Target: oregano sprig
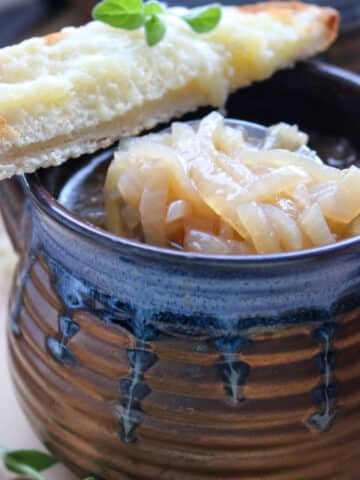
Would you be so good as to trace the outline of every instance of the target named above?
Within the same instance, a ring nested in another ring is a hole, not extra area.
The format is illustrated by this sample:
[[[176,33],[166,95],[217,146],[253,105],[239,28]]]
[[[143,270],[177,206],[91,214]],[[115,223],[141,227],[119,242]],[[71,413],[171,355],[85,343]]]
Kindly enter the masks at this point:
[[[56,464],[57,460],[53,457],[45,453],[32,450],[12,450],[4,448],[0,448],[0,457],[6,469],[11,472],[19,475],[23,475],[34,480],[45,480],[41,472],[50,468]]]
[[[162,19],[157,15],[151,15],[151,17],[146,20],[145,25],[145,35],[148,46],[153,46],[160,42],[164,37],[166,33],[166,25]]]
[[[93,18],[97,20],[117,28],[131,30],[135,30],[144,27],[146,42],[151,47],[157,44],[164,38],[167,28],[162,14],[166,12],[165,7],[156,0],[152,0],[145,3],[141,0],[104,0],[95,6],[93,13]],[[219,23],[221,19],[221,6],[218,4],[213,4],[190,10],[187,14],[178,16],[184,21],[197,33],[206,33],[214,29]],[[167,12],[173,14],[172,10]]]
[[[0,460],[3,462],[4,466],[8,471],[17,475],[21,475],[32,480],[46,480],[42,473],[44,471],[49,469],[59,462],[51,455],[33,450],[13,450],[2,447],[0,447]],[[92,474],[83,480],[98,480]]]
[[[221,19],[221,10],[218,4],[213,4],[215,5],[210,5],[205,8],[192,10],[187,14],[182,17],[190,26],[195,32],[200,33],[206,33],[212,30],[217,26]]]

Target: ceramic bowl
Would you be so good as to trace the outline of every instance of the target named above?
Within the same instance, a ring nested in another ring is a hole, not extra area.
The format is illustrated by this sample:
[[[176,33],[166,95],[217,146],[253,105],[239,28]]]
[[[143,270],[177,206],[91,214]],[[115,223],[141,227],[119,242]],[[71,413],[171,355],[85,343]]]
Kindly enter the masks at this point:
[[[134,479],[169,480],[358,480],[360,469],[360,239],[354,238],[323,248],[279,255],[239,257],[204,256],[164,250],[116,238],[85,223],[62,207],[55,199],[66,178],[88,159],[73,161],[59,168],[0,184],[0,203],[10,233],[22,255],[11,300],[8,335],[12,376],[20,402],[35,431],[50,450],[80,475],[91,473],[104,480]],[[360,85],[359,78],[324,65],[306,63],[231,96],[228,106],[228,116],[267,123],[283,120],[299,123],[302,128],[348,137],[358,148],[360,144]]]

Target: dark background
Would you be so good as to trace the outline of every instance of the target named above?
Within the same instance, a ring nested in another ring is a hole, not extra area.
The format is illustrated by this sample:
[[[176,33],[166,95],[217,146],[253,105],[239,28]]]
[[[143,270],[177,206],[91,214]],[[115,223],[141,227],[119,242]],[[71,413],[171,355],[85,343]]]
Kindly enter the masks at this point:
[[[14,43],[29,36],[40,35],[54,31],[66,25],[78,25],[90,19],[91,8],[97,2],[93,0],[0,0],[0,47]],[[339,9],[342,15],[341,34],[339,41],[326,55],[326,60],[349,69],[360,72],[360,0],[313,0],[320,5],[329,5]],[[167,4],[184,4],[188,6],[198,6],[217,0],[169,0]],[[221,3],[228,4],[255,3],[251,0],[222,0]]]

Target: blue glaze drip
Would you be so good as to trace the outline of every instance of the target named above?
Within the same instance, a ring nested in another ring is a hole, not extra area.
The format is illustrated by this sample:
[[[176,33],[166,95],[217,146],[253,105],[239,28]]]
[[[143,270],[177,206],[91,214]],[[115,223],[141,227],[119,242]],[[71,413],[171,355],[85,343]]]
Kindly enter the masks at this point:
[[[248,347],[251,343],[250,339],[246,337],[237,336],[233,337],[222,336],[214,339],[214,344],[217,350],[225,354],[233,354],[241,352],[244,348]]]
[[[66,316],[62,316],[61,318],[60,316],[60,330],[64,336],[66,338],[69,340],[73,338],[80,330],[80,326],[77,322],[72,320],[71,318]]]
[[[129,364],[132,370],[131,377],[120,380],[121,402],[115,407],[120,420],[120,435],[124,442],[131,443],[136,440],[136,429],[143,420],[143,416],[141,406],[141,401],[151,393],[151,389],[144,380],[144,374],[157,362],[158,358],[156,354],[148,350],[145,342],[139,339],[136,343],[136,348],[130,349],[127,352]]]
[[[62,304],[62,313],[59,317],[58,321],[59,327],[59,334],[58,338],[52,337],[47,337],[47,346],[50,353],[56,361],[64,365],[69,365],[74,366],[77,362],[76,356],[70,348],[69,343],[80,331],[80,326],[73,318],[76,311],[87,309],[87,300],[92,298],[93,290],[88,288],[83,282],[67,272],[57,264],[50,260],[47,261],[51,272],[51,280],[54,287]]]
[[[63,303],[63,310],[59,318],[59,334],[57,338],[52,337],[47,340],[48,349],[55,359],[65,365],[75,365],[77,360],[68,343],[80,332],[80,326],[74,319],[74,312],[79,311],[86,311],[97,317],[106,324],[126,330],[134,339],[134,346],[128,350],[128,360],[131,371],[129,375],[119,381],[120,401],[114,406],[120,421],[120,436],[124,442],[130,443],[136,440],[136,430],[145,418],[140,403],[152,392],[144,377],[145,373],[157,362],[158,358],[151,348],[151,343],[163,337],[185,337],[198,340],[194,348],[197,352],[206,352],[212,344],[220,355],[214,367],[223,385],[226,397],[235,406],[244,399],[243,388],[250,376],[250,365],[241,359],[242,352],[252,344],[249,335],[254,339],[258,331],[270,331],[275,328],[302,324],[319,325],[312,333],[313,339],[321,345],[321,351],[313,359],[321,378],[320,384],[311,391],[312,402],[320,408],[308,419],[308,423],[321,432],[329,428],[336,415],[336,400],[338,393],[338,386],[335,380],[336,353],[333,347],[333,341],[337,332],[337,324],[328,320],[330,311],[303,308],[285,312],[275,317],[241,318],[237,321],[220,319],[213,316],[197,314],[191,316],[169,312],[155,312],[150,308],[136,308],[115,297],[100,291],[87,282],[77,278],[52,260],[48,259],[53,285]],[[337,302],[336,310],[343,309],[341,302]]]
[[[136,383],[134,383],[133,378],[125,378],[120,381],[120,387],[122,398],[127,398],[128,399],[132,397],[132,402],[140,401],[142,400],[151,393],[151,389],[146,383],[139,381]]]
[[[312,337],[321,345],[322,351],[314,357],[315,364],[321,376],[320,382],[311,392],[311,396],[313,403],[319,406],[319,410],[312,414],[307,421],[310,426],[320,432],[325,432],[330,428],[336,417],[338,410],[336,402],[339,391],[339,386],[335,379],[336,353],[333,344],[339,326],[333,322],[325,322],[313,331]]]
[[[144,372],[151,368],[156,362],[158,358],[156,354],[150,351],[147,351],[135,349],[128,349],[127,354],[129,363],[132,369],[134,369],[138,366]]]
[[[117,412],[120,419],[120,435],[124,442],[129,443],[136,441],[136,429],[142,421],[143,417],[141,406],[141,401],[151,393],[151,388],[144,382],[144,374],[157,362],[158,358],[156,354],[150,350],[150,347],[147,342],[152,341],[159,336],[157,330],[151,323],[152,319],[151,312],[146,309],[138,309],[133,318],[132,325],[133,334],[136,339],[135,348],[128,349],[127,353],[129,365],[132,371],[130,377],[121,380],[120,384],[121,396],[121,403],[117,407]]]
[[[47,337],[47,345],[48,349],[55,360],[64,365],[73,366],[77,363],[76,356],[64,342],[57,339],[53,337]]]
[[[244,399],[242,388],[246,383],[250,373],[250,365],[245,362],[238,359],[239,353],[249,346],[251,342],[249,338],[239,336],[235,337],[229,336],[223,336],[214,339],[214,343],[215,347],[221,354],[217,363],[216,368],[220,378],[224,386],[225,392],[231,403],[235,405]]]
[[[137,440],[136,435],[136,430],[143,421],[144,419],[144,414],[141,408],[140,402],[134,400],[131,404],[131,408],[129,408],[129,404],[128,399],[125,398],[115,406],[115,410],[121,420],[119,434],[119,436],[123,442],[128,443],[133,443]]]
[[[120,420],[120,436],[126,444],[136,440],[136,430],[143,418],[141,407],[141,401],[152,392],[144,380],[144,373],[156,363],[157,355],[151,351],[147,342],[153,341],[159,338],[160,332],[152,322],[151,312],[145,309],[136,311],[130,306],[125,304],[118,299],[105,293],[99,292],[86,282],[75,277],[52,260],[48,258],[48,263],[51,273],[52,283],[57,292],[59,297],[63,304],[62,314],[59,318],[59,338],[49,337],[47,341],[48,350],[55,359],[64,365],[74,366],[77,362],[75,354],[70,350],[69,342],[80,332],[80,325],[73,319],[75,311],[83,311],[88,312],[102,320],[106,324],[116,326],[124,329],[135,338],[135,347],[128,350],[128,357],[129,365],[132,371],[129,377],[120,380],[121,401],[116,404],[115,408]]]

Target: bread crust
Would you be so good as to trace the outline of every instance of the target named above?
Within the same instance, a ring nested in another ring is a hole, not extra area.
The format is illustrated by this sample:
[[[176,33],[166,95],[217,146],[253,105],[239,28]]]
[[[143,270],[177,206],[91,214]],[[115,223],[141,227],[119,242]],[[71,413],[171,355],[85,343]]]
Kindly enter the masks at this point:
[[[48,46],[54,45],[55,44],[61,40],[63,37],[64,39],[64,33],[62,32],[54,32],[43,37],[44,43]]]
[[[294,1],[272,1],[268,2],[262,2],[250,5],[243,5],[237,7],[239,11],[250,13],[256,13],[267,12],[288,23],[292,23],[294,18],[293,14],[297,12],[302,12],[314,8],[318,9],[321,13],[321,18],[326,28],[327,42],[331,43],[336,39],[338,32],[340,20],[339,12],[333,8],[329,7],[323,7],[321,8],[315,5]]]
[[[18,138],[19,134],[15,129],[10,126],[9,126],[8,122],[5,118],[0,115],[0,140],[2,137],[14,140]]]

